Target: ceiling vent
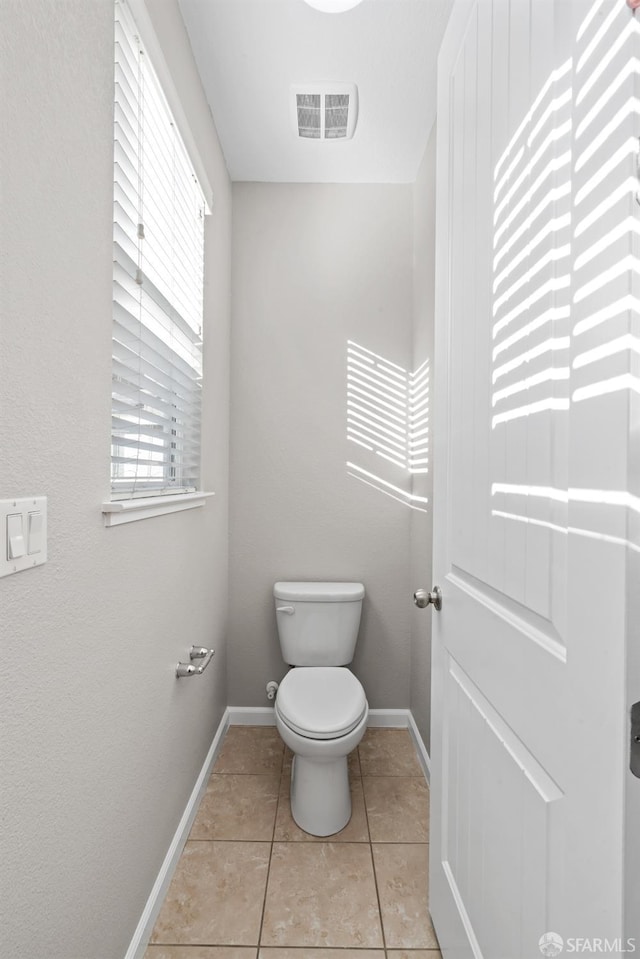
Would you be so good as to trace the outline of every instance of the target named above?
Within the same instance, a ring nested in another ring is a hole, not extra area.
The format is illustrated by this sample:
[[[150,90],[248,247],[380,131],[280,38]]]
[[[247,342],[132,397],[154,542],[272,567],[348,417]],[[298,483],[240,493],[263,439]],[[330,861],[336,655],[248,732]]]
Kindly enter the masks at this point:
[[[350,139],[354,134],[358,111],[358,98],[356,85],[351,83],[337,83],[325,84],[315,83],[295,85],[291,87],[291,113],[294,129],[299,138],[317,140],[341,140]]]

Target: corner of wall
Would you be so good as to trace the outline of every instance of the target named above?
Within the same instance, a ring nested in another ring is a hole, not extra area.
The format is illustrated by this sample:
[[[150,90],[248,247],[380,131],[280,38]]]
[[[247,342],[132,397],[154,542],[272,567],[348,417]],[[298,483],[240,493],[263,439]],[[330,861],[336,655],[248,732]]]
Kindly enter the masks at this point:
[[[417,175],[413,193],[413,300],[414,304],[413,325],[413,355],[414,369],[420,368],[422,364],[428,364],[430,422],[433,422],[432,407],[434,368],[435,246],[435,196],[436,126],[434,122]],[[418,730],[428,750],[430,744],[431,658],[431,619],[429,611],[414,608],[411,623],[411,682],[410,705]],[[433,440],[429,432],[427,473],[414,476],[415,491],[429,500],[427,513],[413,512],[411,527],[411,556],[410,563],[412,588],[431,588],[431,564],[433,509]]]

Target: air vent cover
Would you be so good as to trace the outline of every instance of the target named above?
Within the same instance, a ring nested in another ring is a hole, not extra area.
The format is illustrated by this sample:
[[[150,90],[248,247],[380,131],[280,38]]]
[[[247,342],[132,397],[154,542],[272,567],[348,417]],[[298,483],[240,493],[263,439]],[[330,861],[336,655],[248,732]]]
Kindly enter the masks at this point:
[[[354,133],[357,119],[358,107],[357,86],[351,83],[315,83],[311,84],[297,84],[291,87],[291,116],[294,129],[298,138],[321,140],[339,140],[350,139]]]

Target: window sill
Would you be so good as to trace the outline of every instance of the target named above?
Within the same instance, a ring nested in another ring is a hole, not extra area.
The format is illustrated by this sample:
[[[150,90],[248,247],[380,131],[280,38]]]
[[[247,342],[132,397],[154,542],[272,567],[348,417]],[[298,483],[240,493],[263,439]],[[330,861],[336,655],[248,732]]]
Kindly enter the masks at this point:
[[[215,493],[199,492],[106,502],[101,507],[104,517],[105,526],[110,527],[175,512],[204,506],[207,498],[214,496]]]

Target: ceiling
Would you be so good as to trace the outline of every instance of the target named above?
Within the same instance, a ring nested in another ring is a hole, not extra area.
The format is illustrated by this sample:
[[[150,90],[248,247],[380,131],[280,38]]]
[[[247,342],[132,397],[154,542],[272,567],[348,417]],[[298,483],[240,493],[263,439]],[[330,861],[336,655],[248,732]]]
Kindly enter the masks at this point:
[[[321,13],[300,0],[178,0],[233,181],[402,183],[414,182],[436,111],[436,57],[452,0],[365,0],[352,10],[338,14]],[[359,120],[352,140],[323,141],[298,138],[290,119],[290,85],[317,81],[346,81],[358,84]]]

